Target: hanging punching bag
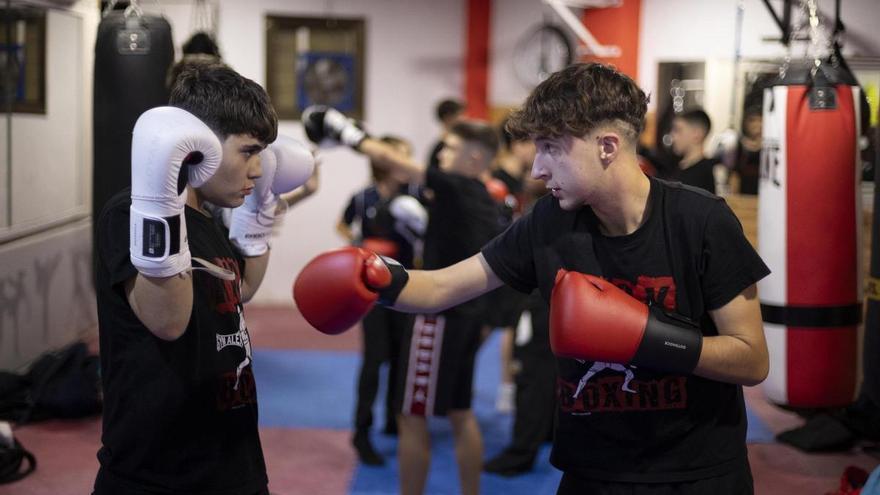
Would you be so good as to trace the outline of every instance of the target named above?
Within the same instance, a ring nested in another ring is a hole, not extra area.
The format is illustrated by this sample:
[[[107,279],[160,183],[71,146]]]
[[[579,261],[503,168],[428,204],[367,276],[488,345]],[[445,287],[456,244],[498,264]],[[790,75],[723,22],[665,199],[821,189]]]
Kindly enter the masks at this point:
[[[791,70],[772,87],[765,90],[763,108],[763,143],[759,189],[758,251],[773,272],[758,284],[770,358],[770,373],[764,384],[765,393],[774,403],[800,408],[836,407],[851,404],[855,392],[857,368],[858,326],[861,315],[860,239],[861,215],[859,184],[861,170],[857,147],[860,123],[860,91],[849,76],[824,63],[814,75],[808,70]]]
[[[132,130],[136,120],[146,109],[167,104],[168,92],[165,83],[168,70],[173,61],[174,53],[170,25],[163,17],[144,14],[127,15],[120,11],[111,11],[99,23],[95,49],[94,80],[94,160],[92,213],[94,226],[103,206],[110,197],[131,183],[130,163]]]

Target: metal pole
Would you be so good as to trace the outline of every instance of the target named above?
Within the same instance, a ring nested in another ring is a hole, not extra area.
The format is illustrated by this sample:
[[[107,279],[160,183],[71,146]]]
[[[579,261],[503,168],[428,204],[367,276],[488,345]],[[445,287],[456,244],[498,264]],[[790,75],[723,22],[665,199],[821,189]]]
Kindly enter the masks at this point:
[[[13,102],[11,95],[11,85],[13,81],[12,75],[13,61],[11,48],[12,40],[12,21],[11,0],[6,0],[6,45],[7,49],[6,64],[6,75],[4,83],[5,91],[3,96],[6,104],[6,134],[7,144],[6,163],[7,167],[6,174],[6,227],[12,227],[12,128]]]

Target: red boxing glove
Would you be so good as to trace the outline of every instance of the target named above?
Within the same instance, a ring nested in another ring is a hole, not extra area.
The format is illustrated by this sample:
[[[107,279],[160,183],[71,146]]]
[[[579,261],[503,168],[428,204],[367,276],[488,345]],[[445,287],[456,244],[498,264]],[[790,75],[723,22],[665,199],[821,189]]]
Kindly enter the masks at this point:
[[[293,287],[293,296],[299,309],[307,321],[321,332],[333,335],[343,332],[355,324],[372,309],[373,305],[382,297],[382,304],[392,304],[408,279],[406,272],[395,260],[385,259],[363,248],[347,247],[326,252],[311,260],[298,275]]]
[[[702,345],[702,335],[699,329],[683,320],[679,321],[673,316],[654,311],[611,283],[598,277],[560,269],[557,274],[550,304],[550,338],[552,351],[559,357],[628,364],[684,374],[692,372],[698,362]]]

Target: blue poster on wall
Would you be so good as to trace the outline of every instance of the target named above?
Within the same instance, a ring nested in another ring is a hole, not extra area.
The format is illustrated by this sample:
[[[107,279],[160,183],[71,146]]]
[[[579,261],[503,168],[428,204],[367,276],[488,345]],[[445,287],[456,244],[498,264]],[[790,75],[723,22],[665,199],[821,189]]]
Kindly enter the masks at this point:
[[[357,79],[355,72],[355,62],[353,54],[337,52],[307,52],[299,55],[297,61],[297,103],[299,108],[303,109],[312,104],[320,104],[332,106],[343,112],[350,112],[355,110],[355,96]]]
[[[0,85],[3,89],[0,93],[0,101],[4,101],[7,95],[12,97],[12,101],[21,102],[25,100],[25,55],[24,46],[20,44],[8,44],[0,43],[0,66],[4,71],[2,80],[0,80]],[[15,85],[15,87],[5,88],[7,81]],[[12,71],[10,75],[5,74],[7,69]]]

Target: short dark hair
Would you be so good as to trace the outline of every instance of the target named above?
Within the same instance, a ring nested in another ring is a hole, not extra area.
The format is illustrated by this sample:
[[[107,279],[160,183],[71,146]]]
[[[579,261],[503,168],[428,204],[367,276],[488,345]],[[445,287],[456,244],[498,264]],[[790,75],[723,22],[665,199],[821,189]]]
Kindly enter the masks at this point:
[[[242,76],[226,65],[218,62],[186,63],[175,79],[170,94],[169,105],[187,110],[207,124],[212,130],[224,138],[236,134],[247,134],[266,144],[273,142],[277,136],[277,116],[266,92],[259,84]]]
[[[200,31],[193,34],[182,46],[182,51],[184,55],[197,54],[202,54],[209,55],[220,58],[219,47],[211,35],[202,31]]]
[[[499,143],[499,139],[495,129],[485,122],[470,120],[465,120],[455,123],[450,130],[450,133],[458,136],[465,141],[479,144],[491,152],[490,158],[497,154]]]
[[[515,139],[534,137],[559,137],[566,135],[581,137],[603,124],[615,124],[635,143],[644,128],[644,117],[647,110],[648,97],[630,77],[610,66],[597,63],[581,63],[571,65],[551,75],[534,89],[521,109],[514,112],[508,121],[507,128]]]
[[[189,64],[200,63],[222,63],[222,60],[215,56],[206,54],[193,53],[185,55],[171,66],[166,77],[166,87],[170,90],[174,85],[178,76]]]
[[[436,111],[437,120],[444,121],[448,118],[458,114],[462,112],[464,108],[464,104],[461,101],[452,99],[446,99],[437,104]]]
[[[711,120],[707,113],[701,109],[693,109],[675,116],[676,119],[680,119],[689,124],[700,128],[704,131],[704,135],[708,135],[711,130]]]

